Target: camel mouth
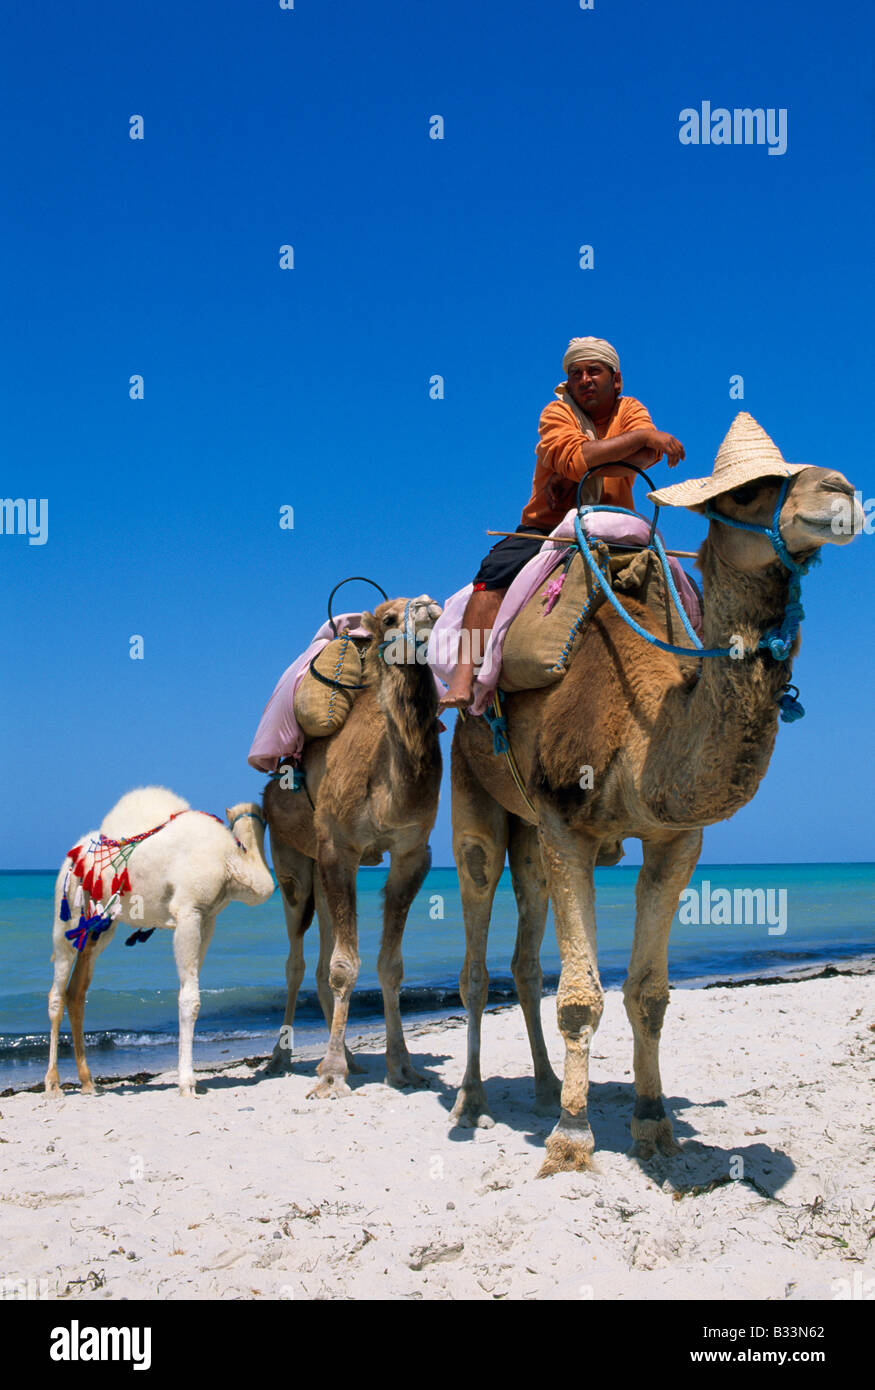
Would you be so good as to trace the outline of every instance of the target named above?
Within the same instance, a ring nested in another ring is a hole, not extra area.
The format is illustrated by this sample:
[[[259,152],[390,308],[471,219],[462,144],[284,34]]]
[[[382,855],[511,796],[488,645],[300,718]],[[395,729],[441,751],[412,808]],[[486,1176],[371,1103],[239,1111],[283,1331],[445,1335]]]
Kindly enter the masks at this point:
[[[822,512],[816,515],[800,513],[795,519],[803,530],[817,538],[817,544],[827,543],[844,544],[851,540],[863,530],[863,512],[856,499],[842,499],[843,505],[833,503],[829,512]]]

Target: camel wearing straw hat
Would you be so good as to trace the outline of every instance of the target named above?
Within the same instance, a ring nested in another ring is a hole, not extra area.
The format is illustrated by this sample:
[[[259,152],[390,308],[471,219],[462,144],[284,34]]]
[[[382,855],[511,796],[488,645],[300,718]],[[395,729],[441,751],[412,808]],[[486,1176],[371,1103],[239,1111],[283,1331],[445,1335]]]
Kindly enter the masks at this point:
[[[321,935],[316,987],[331,1035],[310,1096],[327,1099],[350,1093],[346,1076],[357,1068],[345,1047],[345,1036],[350,1000],[360,964],[356,915],[356,874],[360,864],[375,865],[389,852],[391,864],[384,891],[384,926],[377,966],[385,1010],[387,1083],[400,1088],[427,1084],[413,1068],[404,1038],[398,1004],[403,971],[401,945],[407,914],[431,863],[428,841],[437,810],[442,766],[435,683],[430,668],[414,652],[381,654],[379,645],[392,633],[409,633],[418,649],[423,645],[442,609],[424,594],[415,599],[390,599],[360,619],[374,636],[362,659],[362,689],[342,727],[333,735],[308,742],[303,755],[308,797],[273,780],[265,789],[262,808],[270,828],[273,863],[282,894],[290,947],[286,971],[288,991],[283,1027],[266,1071],[273,1075],[291,1067],[291,1035],[297,996],[304,972],[303,937],[317,910]]]
[[[658,1048],[668,998],[667,945],[673,917],[700,855],[703,827],[728,818],[753,797],[769,763],[777,734],[780,698],[790,718],[785,691],[798,642],[799,609],[788,608],[795,570],[827,543],[842,544],[859,532],[863,514],[847,480],[837,470],[786,463],[775,444],[749,414],[740,413],[719,449],[712,476],[680,483],[649,495],[661,505],[683,506],[707,515],[711,524],[697,560],[703,576],[706,649],[734,644],[733,653],[704,660],[670,654],[647,644],[607,602],[592,618],[566,676],[555,685],[505,697],[508,736],[532,809],[516,786],[504,758],[495,756],[484,719],[458,720],[452,750],[453,833],[466,929],[466,956],[459,984],[469,1017],[468,1063],[452,1116],[461,1126],[491,1125],[480,1069],[480,1027],[487,994],[486,944],[492,900],[509,845],[520,919],[513,971],[531,1041],[537,1102],[560,1116],[548,1140],[540,1176],[587,1167],[595,1144],[587,1116],[590,1047],[604,1007],[597,961],[593,869],[621,858],[624,837],[640,838],[643,847],[634,935],[624,997],[633,1034],[635,1102],[631,1130],[638,1157],[677,1151],[670,1117],[664,1112]],[[557,999],[558,1024],[566,1048],[562,1088],[551,1070],[541,1033],[539,952],[550,896],[562,963]],[[630,599],[626,609],[637,622],[665,640],[665,628],[652,610]],[[758,646],[765,634],[795,616],[786,646]],[[777,545],[764,533],[778,512]]]

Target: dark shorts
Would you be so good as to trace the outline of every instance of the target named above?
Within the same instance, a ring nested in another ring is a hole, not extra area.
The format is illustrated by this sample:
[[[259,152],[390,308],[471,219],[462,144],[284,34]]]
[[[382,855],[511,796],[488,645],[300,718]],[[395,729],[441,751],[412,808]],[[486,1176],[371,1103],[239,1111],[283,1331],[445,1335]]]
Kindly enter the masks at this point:
[[[517,529],[532,534],[532,541],[515,537],[506,537],[495,545],[484,559],[473,581],[475,588],[488,590],[507,589],[527,562],[540,550],[543,539],[548,535],[548,531],[528,526],[521,526]]]

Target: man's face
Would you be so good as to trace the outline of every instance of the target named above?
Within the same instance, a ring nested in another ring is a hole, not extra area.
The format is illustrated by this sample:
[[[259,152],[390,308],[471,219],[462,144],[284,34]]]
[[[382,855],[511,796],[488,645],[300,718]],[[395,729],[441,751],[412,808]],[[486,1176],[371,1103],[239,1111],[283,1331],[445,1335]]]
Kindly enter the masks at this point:
[[[593,420],[600,420],[611,413],[622,385],[620,374],[603,363],[594,361],[571,363],[567,377],[569,391],[576,402]]]

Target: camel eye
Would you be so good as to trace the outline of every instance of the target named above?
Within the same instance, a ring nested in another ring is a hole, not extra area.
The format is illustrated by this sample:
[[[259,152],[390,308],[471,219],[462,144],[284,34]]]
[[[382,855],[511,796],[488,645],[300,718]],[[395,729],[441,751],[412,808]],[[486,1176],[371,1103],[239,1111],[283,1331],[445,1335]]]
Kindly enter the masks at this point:
[[[742,506],[747,505],[755,498],[759,490],[758,486],[749,486],[751,485],[737,488],[730,492],[730,496],[734,502]]]

